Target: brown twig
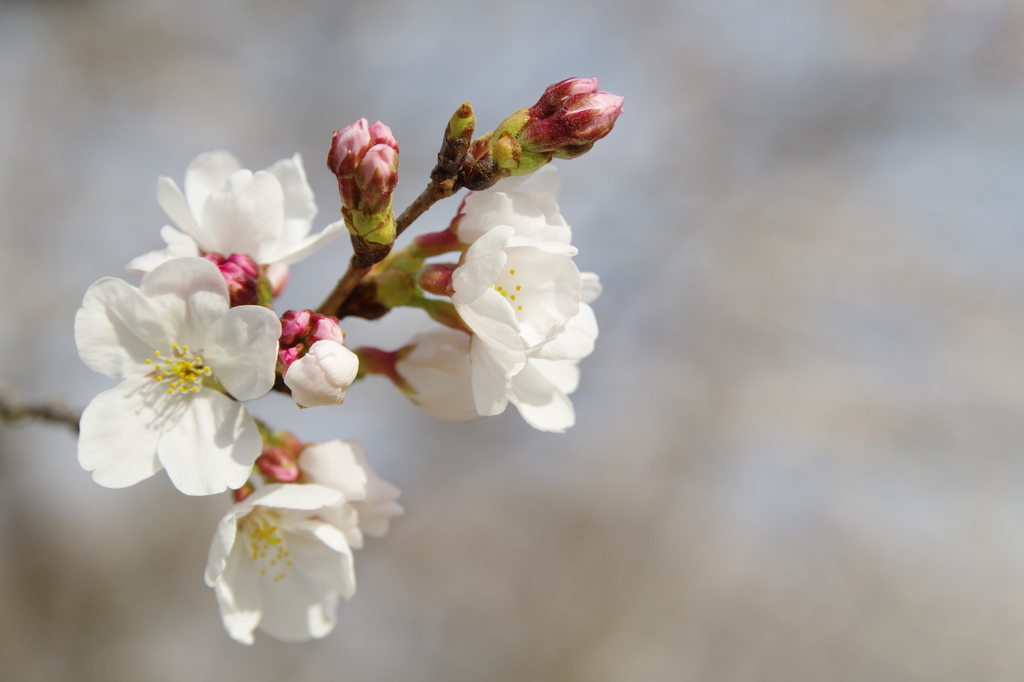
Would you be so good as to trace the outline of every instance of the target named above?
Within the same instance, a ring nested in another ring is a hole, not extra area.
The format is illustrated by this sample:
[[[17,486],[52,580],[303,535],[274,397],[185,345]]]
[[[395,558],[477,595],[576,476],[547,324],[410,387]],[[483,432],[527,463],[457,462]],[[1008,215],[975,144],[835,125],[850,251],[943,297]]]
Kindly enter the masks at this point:
[[[78,432],[82,412],[73,410],[60,403],[42,403],[30,404],[24,403],[12,396],[0,393],[0,418],[9,423],[28,418],[64,424]]]

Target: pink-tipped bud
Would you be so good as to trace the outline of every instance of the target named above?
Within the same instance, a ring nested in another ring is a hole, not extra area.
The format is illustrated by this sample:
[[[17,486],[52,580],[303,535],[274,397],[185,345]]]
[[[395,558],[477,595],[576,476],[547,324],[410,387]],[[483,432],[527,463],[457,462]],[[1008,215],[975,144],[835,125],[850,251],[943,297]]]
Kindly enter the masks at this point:
[[[231,306],[248,305],[259,305],[258,283],[260,271],[257,263],[249,256],[242,254],[232,254],[228,259],[217,253],[208,253],[205,258],[216,265],[224,278],[228,288]]]
[[[247,482],[239,488],[231,491],[234,502],[239,503],[243,501],[256,490],[251,483]]]
[[[296,481],[300,475],[300,470],[297,464],[295,455],[286,447],[265,445],[261,454],[256,461],[256,465],[260,471],[270,482],[283,483],[290,483]]]
[[[597,89],[597,79],[568,79],[549,87],[539,101],[528,110],[529,120],[518,137],[526,153],[556,153],[563,147],[577,148],[588,147],[609,133],[622,111],[624,98]],[[577,155],[572,148],[565,155]]]
[[[295,360],[297,360],[303,351],[301,346],[282,349],[279,352],[279,367],[282,374],[286,373],[288,369]]]
[[[279,370],[283,375],[294,362],[306,354],[315,342],[326,340],[343,344],[344,332],[340,329],[337,318],[314,313],[310,310],[291,310],[284,313],[281,318],[282,330],[279,345]]]
[[[549,86],[538,101],[529,111],[531,116],[538,118],[546,118],[552,115],[562,108],[567,99],[580,95],[585,95],[598,92],[598,82],[596,78],[569,78]]]
[[[398,182],[398,154],[397,149],[383,144],[376,144],[368,150],[360,166],[361,210],[368,213],[378,213],[387,209],[390,203],[392,194]]]
[[[440,296],[451,296],[453,292],[452,285],[452,274],[458,265],[454,264],[434,263],[425,265],[420,271],[419,276],[418,283],[421,288],[428,293]]]
[[[280,339],[282,347],[291,345],[301,340],[300,337],[304,337],[308,332],[310,321],[313,314],[311,310],[300,310],[302,311],[288,310],[281,316],[282,332]]]
[[[337,177],[343,205],[350,210],[370,214],[376,214],[386,210],[390,206],[391,195],[398,181],[398,145],[390,129],[379,121],[370,126],[364,117],[334,134],[326,165]]]

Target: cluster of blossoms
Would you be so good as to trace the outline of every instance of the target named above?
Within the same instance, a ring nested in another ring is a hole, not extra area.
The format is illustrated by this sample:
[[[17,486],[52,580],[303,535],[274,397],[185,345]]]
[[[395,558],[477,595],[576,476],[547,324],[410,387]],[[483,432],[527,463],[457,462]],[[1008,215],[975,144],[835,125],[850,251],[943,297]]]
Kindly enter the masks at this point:
[[[548,160],[578,156],[609,132],[621,111],[622,98],[597,90],[596,79],[570,79],[549,87],[535,106],[515,112],[494,131],[472,140],[475,119],[467,102],[451,117],[428,189],[396,220],[390,200],[398,179],[398,145],[387,125],[359,121],[334,134],[327,165],[338,179],[343,219],[313,234],[317,208],[298,154],[253,174],[224,150],[199,155],[186,170],[183,192],[171,178],[159,178],[156,198],[174,225],[160,231],[167,248],[134,258],[126,269],[141,280],[137,287],[117,278],[102,278],[89,288],[74,323],[79,354],[88,367],[122,382],[92,399],[81,418],[78,458],[97,483],[112,488],[130,486],[165,469],[172,483],[186,495],[209,495],[230,489],[234,503],[213,534],[205,578],[216,594],[225,628],[235,640],[251,644],[255,628],[290,642],[325,636],[334,627],[338,598],[350,598],[355,588],[352,550],[362,547],[364,535],[382,537],[398,513],[398,489],[376,476],[358,442],[337,440],[312,444],[253,419],[241,404],[275,390],[289,394],[300,408],[341,405],[352,382],[374,373],[389,378],[410,400],[439,418],[460,421],[501,413],[511,402],[530,426],[559,433],[576,422],[570,395],[579,383],[579,361],[591,353],[599,330],[590,303],[601,293],[597,276],[577,269],[570,231],[557,206],[558,179]],[[348,270],[319,309],[274,313],[273,304],[288,281],[288,268],[344,231],[349,233],[354,252]],[[347,348],[339,320],[349,315],[377,319],[396,306],[420,307],[437,323],[394,351],[368,347]],[[395,239],[426,207],[462,188],[470,188],[447,230],[417,236],[405,249],[393,249]],[[458,257],[449,263],[431,260],[446,253]]]

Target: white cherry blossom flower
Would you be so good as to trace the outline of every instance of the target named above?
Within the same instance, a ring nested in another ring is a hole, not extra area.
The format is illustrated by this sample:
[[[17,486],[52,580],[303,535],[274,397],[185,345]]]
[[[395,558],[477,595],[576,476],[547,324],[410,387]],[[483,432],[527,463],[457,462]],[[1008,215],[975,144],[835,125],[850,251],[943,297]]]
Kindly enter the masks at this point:
[[[440,325],[418,335],[410,342],[408,351],[395,362],[395,371],[405,383],[404,392],[408,398],[434,416],[451,421],[466,421],[480,417],[475,406],[472,387],[472,369],[469,352],[471,335]]]
[[[334,440],[304,447],[297,460],[303,482],[324,486],[342,492],[342,500],[322,510],[320,517],[342,531],[351,547],[362,548],[364,534],[374,537],[383,537],[389,530],[390,519],[403,513],[403,509],[396,501],[400,494],[398,488],[380,478],[370,466],[361,445],[355,440]]]
[[[266,169],[255,173],[242,168],[238,160],[228,152],[221,150],[201,154],[192,161],[186,172],[183,193],[172,178],[160,176],[157,187],[157,201],[178,229],[165,225],[160,234],[168,246],[164,249],[148,253],[131,261],[127,267],[129,273],[140,277],[160,264],[174,257],[201,255],[213,252],[227,256],[236,253],[249,255],[260,265],[294,263],[308,256],[346,229],[342,221],[331,224],[318,234],[309,235],[317,209],[299,154],[279,161]]]
[[[466,197],[456,231],[461,242],[472,243],[496,226],[507,225],[514,228],[516,236],[565,244],[569,244],[571,240],[571,229],[561,215],[556,199],[560,182],[553,166],[548,165],[529,175],[508,177],[499,181],[489,189],[471,193]]]
[[[215,590],[224,626],[231,637],[241,643],[252,644],[254,630],[258,628],[273,637],[287,641],[301,641],[324,637],[334,628],[339,597],[349,599],[355,591],[355,577],[351,549],[342,531],[320,517],[327,508],[342,501],[344,495],[338,490],[316,485],[292,484],[270,484],[256,491],[232,507],[220,522],[211,544],[205,575],[206,584]]]
[[[516,236],[513,226],[501,225],[493,228],[475,241],[466,252],[462,264],[452,273],[452,301],[460,317],[474,333],[489,344],[512,351],[529,351],[551,340],[563,330],[567,322],[579,312],[581,289],[581,275],[572,260],[577,251],[570,245]]]
[[[201,258],[182,258],[165,263],[144,277],[138,289],[117,278],[102,278],[89,288],[75,320],[75,337],[80,356],[90,369],[124,381],[94,398],[81,416],[78,460],[99,485],[116,488],[130,486],[165,468],[175,487],[189,495],[207,495],[243,485],[262,446],[257,427],[241,405],[217,390],[221,387],[238,400],[255,399],[272,389],[280,323],[272,311],[255,305],[230,308],[227,287],[216,265]]]
[[[474,336],[470,348],[473,389],[476,409],[482,414],[499,414],[510,401],[516,406],[524,420],[539,431],[563,432],[575,424],[575,412],[568,395],[576,390],[579,382],[579,361],[593,351],[598,332],[596,317],[588,304],[600,295],[601,287],[597,275],[590,273],[581,273],[582,291],[579,313],[569,320],[562,332],[551,341],[528,352],[511,351],[489,344]]]

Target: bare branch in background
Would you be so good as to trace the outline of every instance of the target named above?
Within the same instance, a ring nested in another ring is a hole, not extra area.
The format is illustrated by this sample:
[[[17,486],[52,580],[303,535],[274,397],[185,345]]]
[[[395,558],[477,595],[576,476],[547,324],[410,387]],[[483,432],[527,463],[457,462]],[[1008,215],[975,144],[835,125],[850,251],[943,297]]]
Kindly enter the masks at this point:
[[[81,411],[72,409],[59,402],[33,403],[27,403],[21,400],[16,391],[0,384],[0,418],[7,422],[13,422],[23,419],[35,419],[67,425],[77,433],[79,429],[79,422],[81,418]]]

